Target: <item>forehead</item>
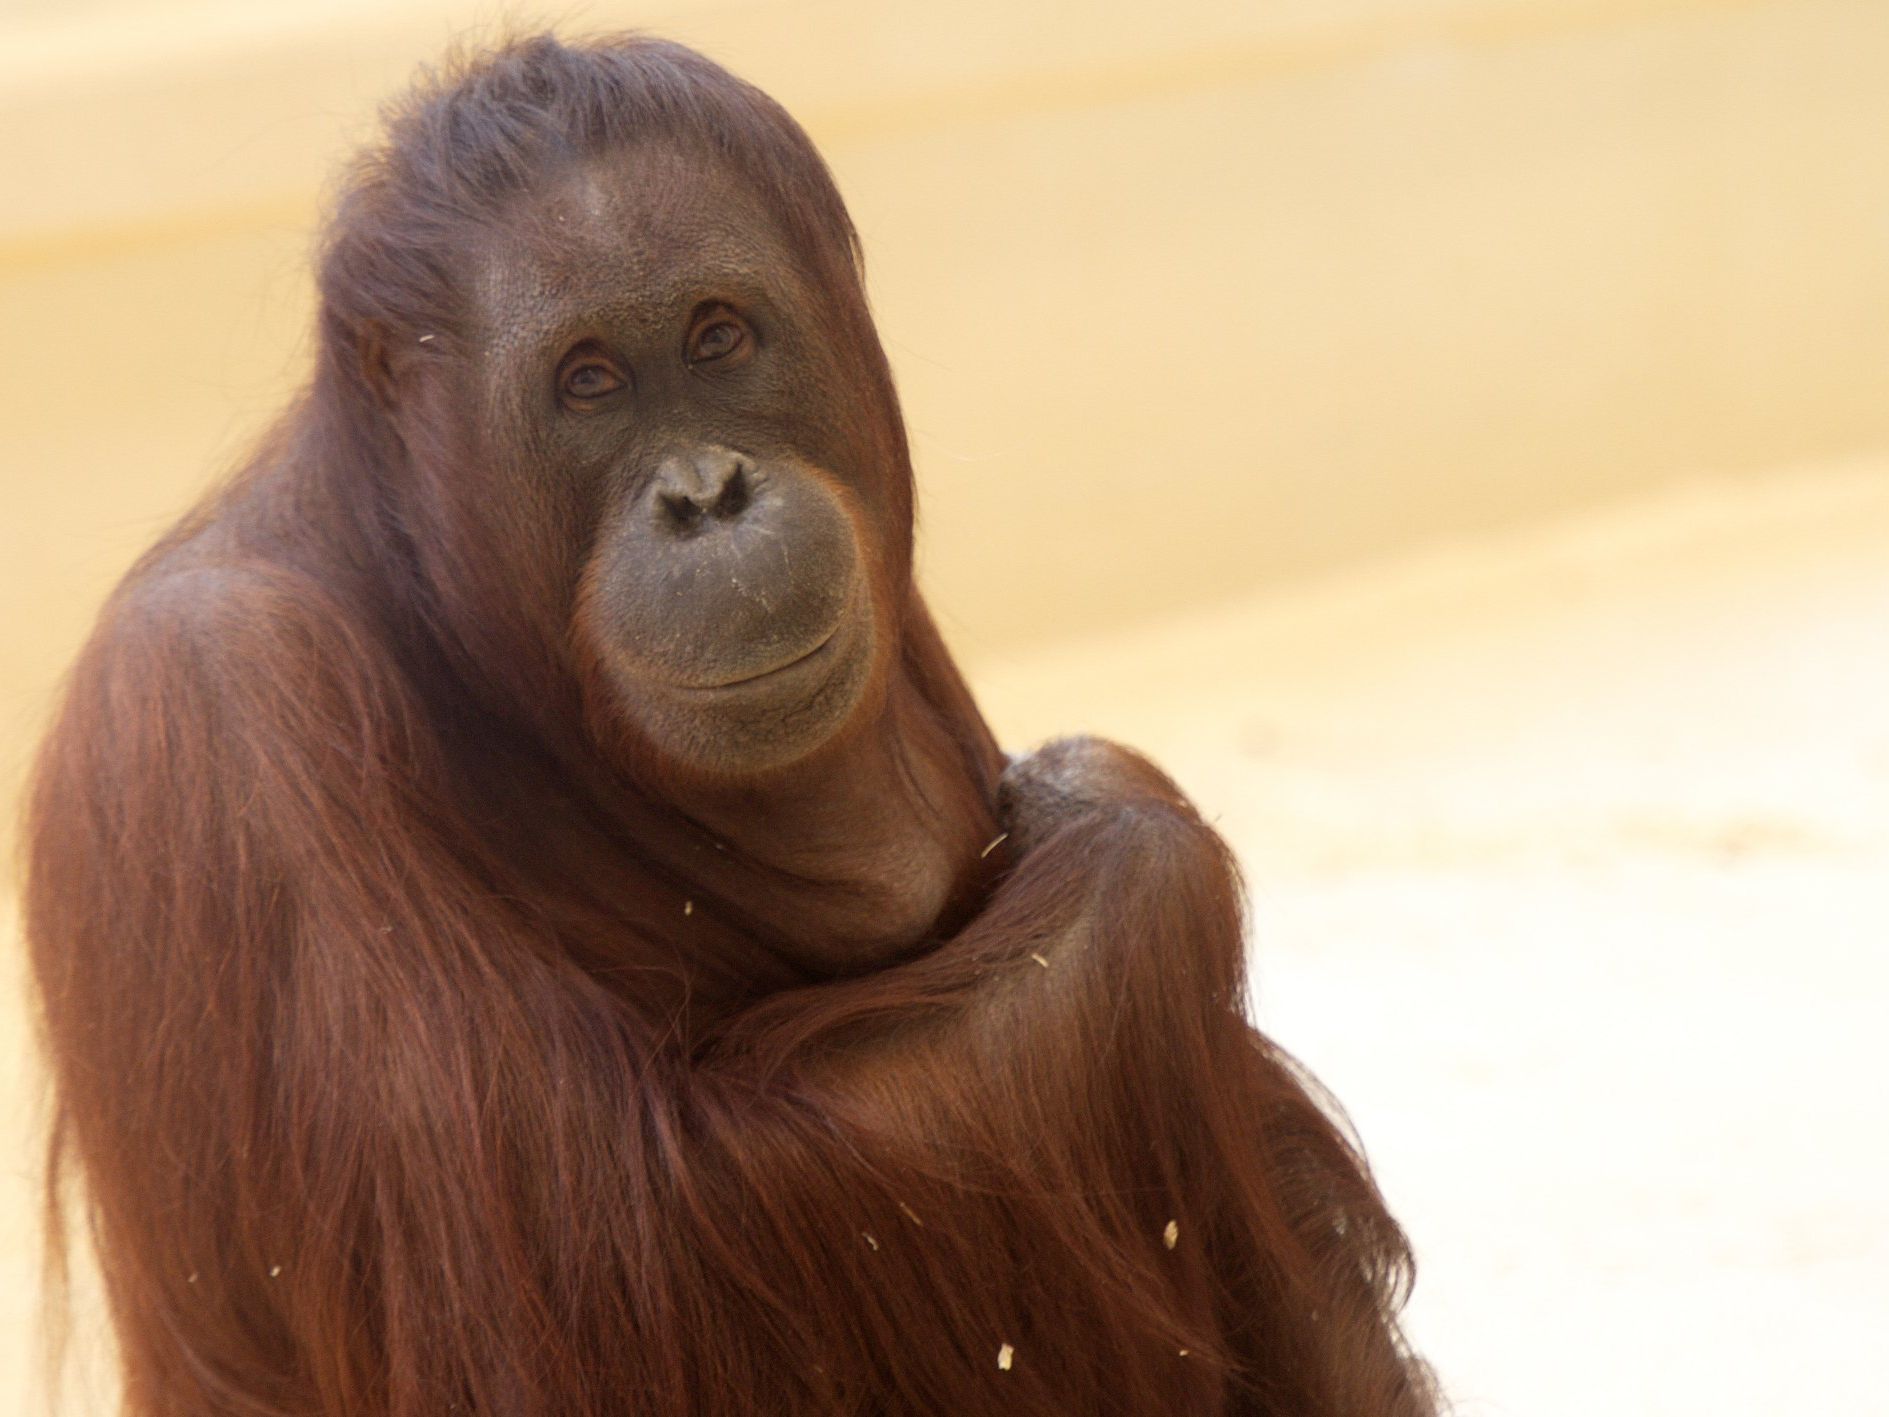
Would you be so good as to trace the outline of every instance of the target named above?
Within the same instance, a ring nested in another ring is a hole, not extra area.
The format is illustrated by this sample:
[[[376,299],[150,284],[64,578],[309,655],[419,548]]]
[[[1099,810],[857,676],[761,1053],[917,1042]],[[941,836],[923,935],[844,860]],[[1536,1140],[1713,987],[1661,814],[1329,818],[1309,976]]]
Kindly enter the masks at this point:
[[[525,191],[478,245],[475,266],[476,312],[489,338],[504,343],[532,337],[573,320],[599,319],[635,323],[712,294],[751,295],[780,287],[795,267],[789,250],[756,195],[721,163],[672,149],[651,147],[582,158]]]

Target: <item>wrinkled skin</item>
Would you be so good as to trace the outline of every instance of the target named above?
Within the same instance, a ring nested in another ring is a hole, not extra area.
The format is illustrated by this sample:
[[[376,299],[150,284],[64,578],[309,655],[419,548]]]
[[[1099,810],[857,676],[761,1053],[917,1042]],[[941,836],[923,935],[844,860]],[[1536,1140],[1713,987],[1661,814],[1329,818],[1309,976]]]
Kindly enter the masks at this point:
[[[875,704],[893,639],[884,585],[906,558],[905,509],[887,495],[890,470],[861,463],[841,358],[822,326],[819,299],[751,195],[715,168],[659,148],[584,161],[553,180],[474,250],[471,367],[414,370],[449,383],[448,401],[475,411],[462,465],[480,469],[466,506],[474,536],[507,557],[500,540],[521,515],[556,518],[533,542],[551,550],[534,569],[558,578],[575,652],[601,666],[613,700],[600,711],[619,714],[671,772],[731,783],[793,766],[830,745]],[[406,417],[431,422],[438,403],[409,396]]]

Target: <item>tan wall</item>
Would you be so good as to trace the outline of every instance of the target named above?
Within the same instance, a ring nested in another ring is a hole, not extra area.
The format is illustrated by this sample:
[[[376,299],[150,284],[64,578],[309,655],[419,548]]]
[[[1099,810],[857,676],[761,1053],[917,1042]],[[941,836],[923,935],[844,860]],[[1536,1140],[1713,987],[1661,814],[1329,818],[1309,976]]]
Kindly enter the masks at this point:
[[[1106,0],[1063,6],[994,0],[892,7],[859,0],[783,5],[677,0],[587,7],[586,27],[638,23],[696,42],[783,97],[828,151],[865,234],[882,326],[901,378],[924,478],[924,573],[950,631],[972,660],[1362,556],[1397,543],[1550,510],[1661,477],[1742,469],[1889,440],[1889,5],[1877,0],[1275,0]],[[295,380],[306,350],[306,256],[318,185],[412,65],[491,11],[412,0],[254,5],[36,0],[0,26],[0,530],[0,770],[12,768],[98,597],[132,554],[245,444]]]

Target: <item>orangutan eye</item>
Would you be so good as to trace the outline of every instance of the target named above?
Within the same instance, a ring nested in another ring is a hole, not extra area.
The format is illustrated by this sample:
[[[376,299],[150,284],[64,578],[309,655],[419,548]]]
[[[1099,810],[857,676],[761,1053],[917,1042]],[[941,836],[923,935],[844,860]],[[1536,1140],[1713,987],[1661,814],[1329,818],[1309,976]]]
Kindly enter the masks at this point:
[[[691,364],[710,363],[729,359],[746,352],[751,340],[747,329],[732,313],[724,309],[712,311],[693,328],[689,340],[687,358]]]
[[[560,394],[568,401],[581,404],[595,402],[625,387],[628,380],[615,365],[600,357],[592,355],[571,360],[564,366],[559,379]]]

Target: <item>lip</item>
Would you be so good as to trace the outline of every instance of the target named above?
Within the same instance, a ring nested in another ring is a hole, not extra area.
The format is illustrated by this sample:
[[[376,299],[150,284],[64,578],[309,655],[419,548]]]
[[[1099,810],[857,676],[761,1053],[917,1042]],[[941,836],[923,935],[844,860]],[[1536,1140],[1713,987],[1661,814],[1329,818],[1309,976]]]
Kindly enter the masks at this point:
[[[809,661],[821,657],[839,636],[839,625],[833,625],[822,640],[806,653],[788,660],[784,665],[774,665],[773,669],[764,669],[758,674],[749,674],[744,678],[731,678],[727,684],[707,684],[708,691],[725,690],[743,690],[752,684],[764,684],[769,680],[791,673]]]
[[[699,695],[712,695],[747,689],[779,679],[827,656],[839,638],[846,619],[843,615],[841,620],[813,647],[790,661],[759,673],[712,685],[683,686],[686,692]]]

